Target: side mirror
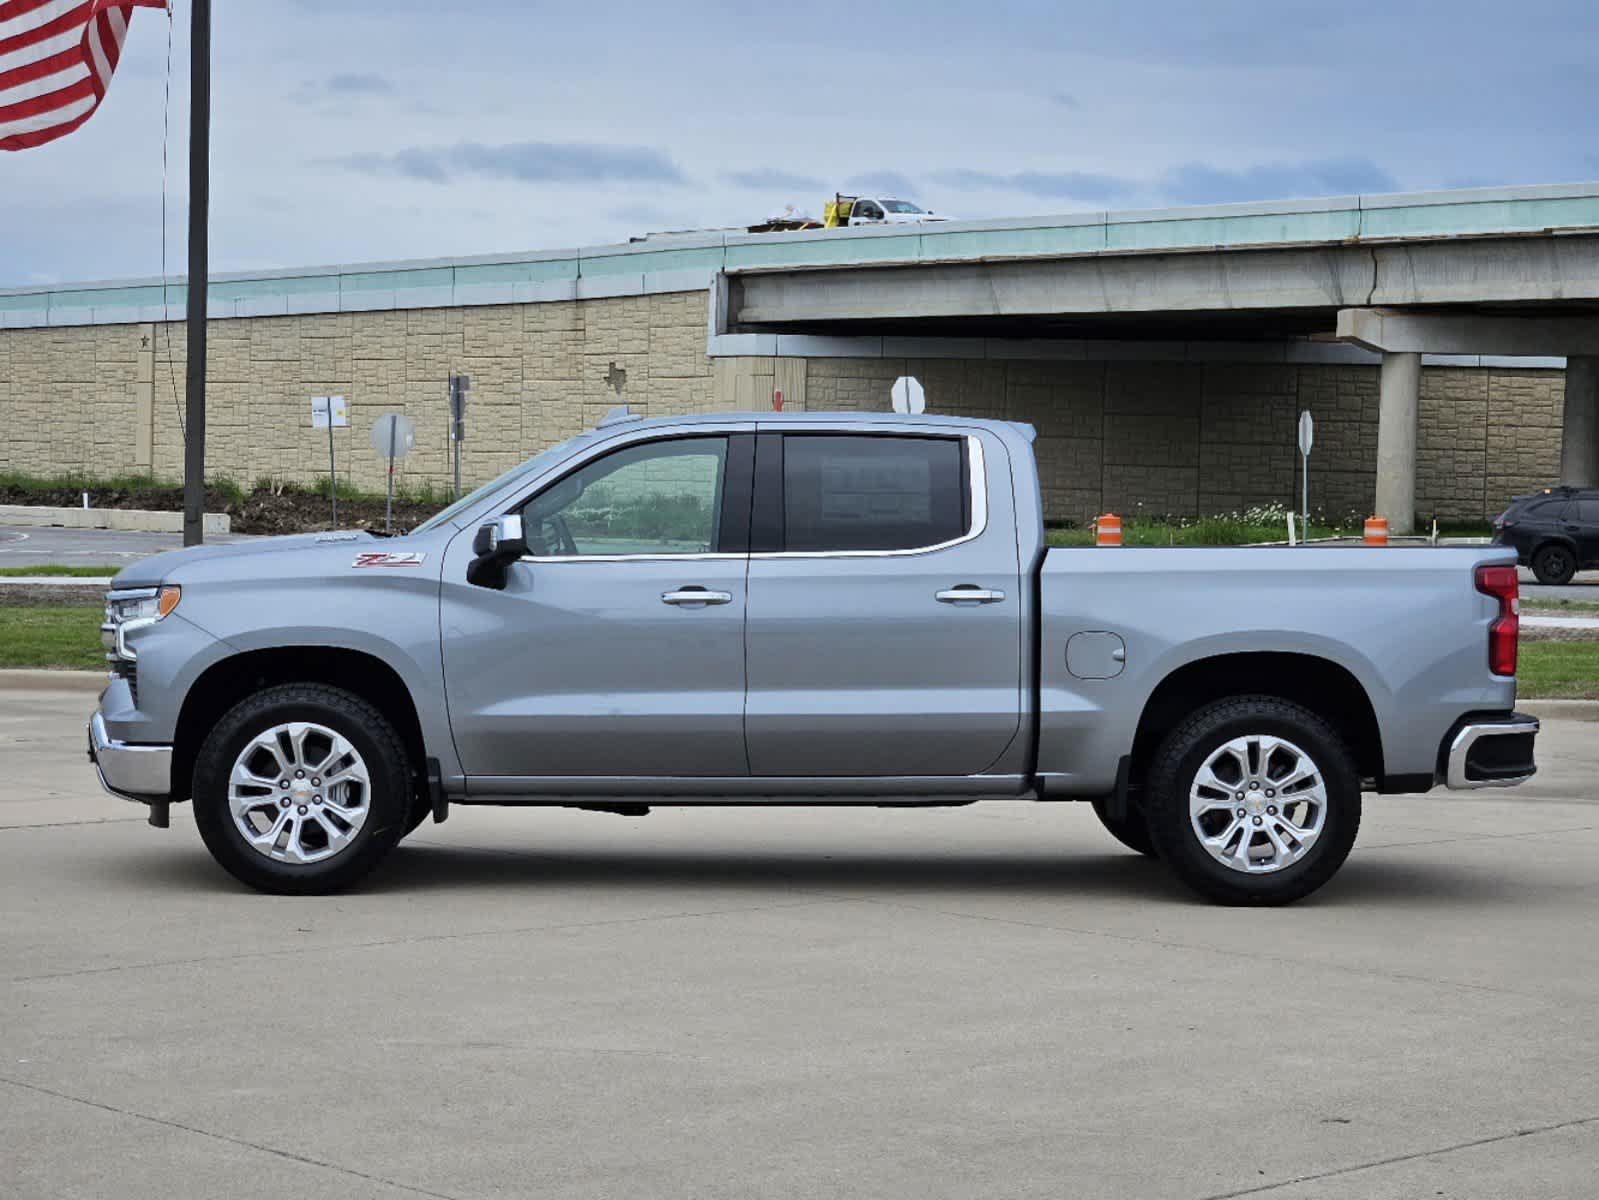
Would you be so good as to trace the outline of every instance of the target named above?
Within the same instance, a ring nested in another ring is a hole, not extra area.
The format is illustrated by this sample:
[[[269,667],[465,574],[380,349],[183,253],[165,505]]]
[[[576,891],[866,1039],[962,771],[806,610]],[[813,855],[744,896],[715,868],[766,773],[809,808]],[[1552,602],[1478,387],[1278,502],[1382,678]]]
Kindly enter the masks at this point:
[[[474,553],[480,557],[491,556],[504,558],[519,557],[527,551],[522,518],[519,514],[509,514],[484,523],[476,532],[473,545]]]
[[[473,585],[502,589],[505,583],[507,565],[528,552],[520,514],[509,514],[484,523],[476,531],[473,542],[474,558],[467,570],[467,581]]]

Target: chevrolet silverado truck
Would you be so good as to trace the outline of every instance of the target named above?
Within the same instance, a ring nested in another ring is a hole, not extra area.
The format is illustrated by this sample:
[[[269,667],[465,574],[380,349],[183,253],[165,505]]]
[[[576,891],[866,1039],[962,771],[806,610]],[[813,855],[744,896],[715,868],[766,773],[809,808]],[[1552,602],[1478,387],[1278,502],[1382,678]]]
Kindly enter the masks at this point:
[[[720,414],[644,420],[623,410],[485,484],[405,535],[333,531],[162,553],[124,569],[112,583],[103,630],[111,678],[88,725],[89,753],[108,791],[149,806],[151,824],[166,826],[170,804],[190,800],[202,840],[227,872],[265,892],[324,893],[355,884],[428,817],[443,821],[451,805],[567,806],[634,816],[660,805],[870,805],[915,808],[985,801],[1086,802],[1122,844],[1163,861],[1200,894],[1222,903],[1283,903],[1309,894],[1334,875],[1355,842],[1363,795],[1513,785],[1533,775],[1536,719],[1513,712],[1518,628],[1515,552],[1498,548],[1047,548],[1031,427],[1002,421],[885,414]]]

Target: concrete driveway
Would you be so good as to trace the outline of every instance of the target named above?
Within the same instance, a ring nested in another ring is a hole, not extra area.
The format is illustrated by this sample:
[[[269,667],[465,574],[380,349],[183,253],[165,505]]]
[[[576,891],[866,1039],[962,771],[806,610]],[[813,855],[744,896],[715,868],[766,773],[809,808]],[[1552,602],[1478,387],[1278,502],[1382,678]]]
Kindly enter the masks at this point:
[[[0,527],[0,566],[24,567],[48,564],[74,566],[124,566],[135,560],[182,546],[182,533],[164,533],[43,527],[18,528]],[[206,543],[222,544],[249,539],[243,535],[212,535],[207,536]]]
[[[1352,861],[1318,897],[1285,911],[1207,908],[1102,832],[1086,806],[984,805],[952,810],[663,810],[640,820],[584,813],[456,809],[445,826],[424,826],[364,892],[330,899],[265,898],[238,888],[209,862],[184,807],[164,832],[94,786],[80,745],[91,694],[6,690],[0,703],[0,1196],[162,1197],[1051,1197],[1592,1197],[1599,1166],[1599,725],[1548,721],[1537,783],[1510,793],[1372,799]]]

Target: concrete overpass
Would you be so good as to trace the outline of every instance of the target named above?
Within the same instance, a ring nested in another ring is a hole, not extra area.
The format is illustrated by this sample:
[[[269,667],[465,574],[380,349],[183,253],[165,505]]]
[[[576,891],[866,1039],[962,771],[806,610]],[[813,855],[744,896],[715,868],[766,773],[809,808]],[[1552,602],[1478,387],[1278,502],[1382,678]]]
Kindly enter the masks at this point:
[[[1599,485],[1599,187],[1585,185],[1234,206],[1133,214],[1096,214],[1022,232],[1009,223],[922,236],[911,261],[790,265],[730,271],[722,310],[725,334],[843,338],[1072,339],[1197,343],[1346,343],[1382,355],[1375,508],[1402,532],[1414,524],[1418,398],[1422,356],[1507,356],[1567,359],[1562,481]]]
[[[473,478],[569,433],[619,399],[668,411],[765,406],[780,389],[795,406],[882,406],[894,374],[919,370],[938,409],[1034,421],[1050,468],[1045,504],[1062,520],[1118,505],[1183,515],[1283,500],[1293,493],[1292,417],[1303,406],[1324,419],[1311,483],[1340,514],[1373,505],[1401,529],[1414,519],[1419,474],[1427,511],[1476,520],[1512,490],[1550,481],[1599,482],[1599,183],[771,234],[719,231],[647,236],[627,244],[459,258],[246,272],[212,277],[214,469],[242,476],[312,477],[319,450],[302,439],[304,395],[346,393],[359,412],[410,411],[424,430],[435,427],[441,382],[452,369],[472,372],[486,435],[467,448]],[[0,289],[0,409],[14,429],[0,466],[30,470],[174,470],[182,438],[162,382],[182,376],[184,281],[152,279]],[[448,478],[445,446],[425,446],[411,460],[431,481]],[[276,439],[245,438],[251,426],[272,427]]]

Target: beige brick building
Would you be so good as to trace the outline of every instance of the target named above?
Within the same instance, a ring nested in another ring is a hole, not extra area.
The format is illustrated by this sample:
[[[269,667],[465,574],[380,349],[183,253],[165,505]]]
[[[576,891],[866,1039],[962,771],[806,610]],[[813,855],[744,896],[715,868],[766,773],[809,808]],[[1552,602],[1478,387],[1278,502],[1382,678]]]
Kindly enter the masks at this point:
[[[397,473],[402,486],[448,486],[446,378],[453,371],[472,376],[462,478],[478,482],[592,423],[617,402],[651,415],[769,407],[778,388],[789,410],[887,409],[889,385],[902,373],[922,379],[932,412],[1017,419],[1036,426],[1048,518],[1079,522],[1099,511],[1192,516],[1297,497],[1294,422],[1306,408],[1317,420],[1310,503],[1332,514],[1364,513],[1372,504],[1377,434],[1378,369],[1375,364],[1140,361],[1130,353],[1109,361],[956,358],[709,356],[705,290],[590,299],[217,319],[209,324],[208,471],[248,484],[261,477],[307,483],[328,473],[326,435],[310,426],[309,397],[332,393],[348,396],[352,425],[335,433],[340,480],[371,489],[382,487],[382,463],[367,442],[371,420],[387,411],[403,411],[418,426],[418,445]],[[0,413],[7,429],[0,470],[181,476],[185,335],[181,321],[0,329]],[[1423,370],[1417,509],[1422,518],[1482,519],[1514,492],[1555,480],[1559,469],[1564,373],[1557,369],[1428,367]]]

